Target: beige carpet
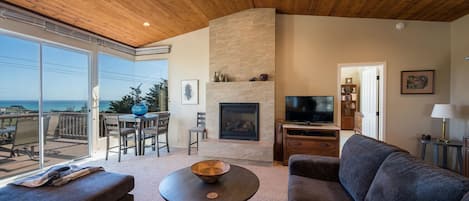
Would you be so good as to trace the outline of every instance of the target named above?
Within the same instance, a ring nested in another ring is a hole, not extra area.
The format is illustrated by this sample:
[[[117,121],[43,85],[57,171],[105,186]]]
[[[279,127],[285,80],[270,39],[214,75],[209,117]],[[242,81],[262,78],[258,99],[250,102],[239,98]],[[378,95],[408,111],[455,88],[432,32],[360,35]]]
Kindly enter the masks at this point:
[[[132,175],[135,177],[135,187],[133,193],[136,201],[158,201],[163,200],[159,194],[158,188],[161,180],[167,175],[176,170],[187,167],[196,162],[205,159],[194,154],[188,157],[186,149],[174,149],[168,154],[164,151],[159,153],[163,153],[158,159],[155,152],[147,149],[145,156],[136,156],[131,152],[124,156],[120,163],[117,162],[117,155],[112,155],[108,161],[102,159],[94,161],[82,162],[80,163],[87,165],[103,166],[108,171]],[[288,167],[277,165],[272,166],[248,164],[244,163],[234,162],[232,163],[247,168],[256,174],[260,181],[260,187],[258,191],[250,201],[283,201],[287,200]]]

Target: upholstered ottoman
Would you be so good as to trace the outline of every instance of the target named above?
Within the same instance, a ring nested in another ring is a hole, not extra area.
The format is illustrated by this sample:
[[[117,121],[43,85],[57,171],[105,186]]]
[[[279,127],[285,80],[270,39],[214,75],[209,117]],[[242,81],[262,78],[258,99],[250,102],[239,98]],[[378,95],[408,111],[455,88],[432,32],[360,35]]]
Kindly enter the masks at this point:
[[[0,189],[0,200],[38,201],[65,201],[63,200],[72,201],[133,201],[133,195],[128,193],[134,188],[134,177],[129,175],[124,175],[110,172],[100,171],[81,178],[59,187],[46,186],[35,188],[22,187],[10,184]]]

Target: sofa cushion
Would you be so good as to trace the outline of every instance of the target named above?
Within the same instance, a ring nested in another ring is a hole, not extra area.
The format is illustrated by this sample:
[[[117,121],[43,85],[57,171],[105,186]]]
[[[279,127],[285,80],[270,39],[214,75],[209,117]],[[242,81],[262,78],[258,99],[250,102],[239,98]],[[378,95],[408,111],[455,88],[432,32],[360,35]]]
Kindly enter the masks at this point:
[[[46,186],[35,188],[31,188],[20,186],[10,184],[0,189],[0,200],[11,200],[34,201],[44,200],[51,201],[61,201],[65,200],[70,201],[116,201],[126,196],[134,187],[134,180],[133,176],[119,174],[101,171],[73,181],[63,186],[58,187],[50,186]]]
[[[351,197],[347,193],[338,182],[334,182],[315,179],[311,179],[311,178],[293,175],[289,175],[288,196],[288,201],[349,201],[353,201]]]
[[[365,201],[373,201],[377,200],[384,201],[410,200],[415,201],[460,201],[469,189],[469,179],[455,173],[427,164],[420,160],[418,160],[406,153],[392,153],[383,163],[379,169],[374,179],[366,197]]]
[[[294,175],[324,180],[338,182],[339,158],[335,157],[322,156],[316,155],[311,155],[295,154],[290,157],[288,167],[289,165],[289,174]]]
[[[339,179],[342,185],[346,190],[354,199],[356,201],[362,201],[365,197],[378,169],[384,160],[393,152],[404,151],[397,147],[383,143],[374,139],[360,135],[353,135],[348,139],[344,145],[340,161],[339,174]]]

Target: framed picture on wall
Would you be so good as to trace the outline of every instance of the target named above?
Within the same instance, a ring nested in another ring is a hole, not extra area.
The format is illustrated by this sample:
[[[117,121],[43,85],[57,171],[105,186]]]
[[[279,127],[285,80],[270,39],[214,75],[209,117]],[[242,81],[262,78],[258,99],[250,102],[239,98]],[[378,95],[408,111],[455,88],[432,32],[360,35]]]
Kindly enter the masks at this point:
[[[348,84],[352,84],[352,77],[347,77],[349,78],[345,78],[345,83]]]
[[[181,99],[181,104],[198,104],[198,80],[182,80],[181,83],[181,95],[182,101]]]
[[[415,71],[401,71],[401,94],[434,94],[434,90],[435,86],[434,79],[435,70],[419,70]]]

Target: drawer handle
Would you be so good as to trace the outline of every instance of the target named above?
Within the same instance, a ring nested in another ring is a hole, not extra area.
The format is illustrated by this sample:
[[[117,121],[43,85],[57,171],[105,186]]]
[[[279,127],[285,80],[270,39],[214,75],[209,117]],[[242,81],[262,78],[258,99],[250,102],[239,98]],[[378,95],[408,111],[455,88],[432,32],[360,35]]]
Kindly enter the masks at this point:
[[[327,143],[320,143],[320,146],[323,147],[328,147],[331,146]]]

